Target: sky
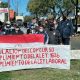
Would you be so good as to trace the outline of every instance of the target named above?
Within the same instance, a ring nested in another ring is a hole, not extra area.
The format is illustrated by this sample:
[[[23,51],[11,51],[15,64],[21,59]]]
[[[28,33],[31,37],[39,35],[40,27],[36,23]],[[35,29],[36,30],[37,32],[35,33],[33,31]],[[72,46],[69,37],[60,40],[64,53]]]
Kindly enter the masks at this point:
[[[19,14],[23,14],[25,16],[26,15],[30,15],[29,11],[27,9],[27,5],[29,1],[29,0],[10,0],[10,5],[11,9],[15,10],[16,12],[16,2],[18,1],[18,12]],[[7,2],[9,0],[2,0],[3,2]]]

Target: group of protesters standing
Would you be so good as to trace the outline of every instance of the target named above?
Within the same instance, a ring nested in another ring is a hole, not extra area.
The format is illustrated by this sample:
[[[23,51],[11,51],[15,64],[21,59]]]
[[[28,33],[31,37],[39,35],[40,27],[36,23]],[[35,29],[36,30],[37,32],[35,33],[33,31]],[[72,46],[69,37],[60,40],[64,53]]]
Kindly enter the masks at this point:
[[[69,19],[68,20],[66,16],[63,16],[61,21],[57,21],[56,19],[51,19],[38,21],[38,22],[37,24],[35,19],[33,19],[32,24],[33,28],[34,26],[33,31],[34,29],[33,33],[44,34],[44,43],[47,44],[51,44],[58,45],[62,44],[65,45],[69,45],[70,43],[70,39],[74,34],[74,30],[72,21]],[[35,26],[36,24],[36,28]]]
[[[44,36],[44,44],[51,44],[58,45],[62,44],[65,45],[69,45],[70,43],[70,36],[71,38],[74,33],[73,25],[71,20],[67,19],[67,17],[65,16],[63,16],[61,21],[56,21],[58,20],[51,18],[53,19],[46,19],[38,20],[35,18],[32,19],[31,22],[27,22],[25,25],[21,25],[21,26],[12,23],[12,25],[10,22],[6,22],[8,23],[2,25],[1,27],[0,25],[0,35],[12,35],[27,34],[43,34]]]

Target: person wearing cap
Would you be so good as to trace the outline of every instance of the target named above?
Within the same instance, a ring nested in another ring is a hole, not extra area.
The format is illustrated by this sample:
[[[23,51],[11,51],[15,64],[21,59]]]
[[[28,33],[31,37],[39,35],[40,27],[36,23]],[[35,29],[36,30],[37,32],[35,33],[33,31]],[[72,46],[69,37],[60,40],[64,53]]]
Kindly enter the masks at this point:
[[[43,26],[39,26],[39,29],[38,34],[43,34],[44,36],[44,44],[48,44],[49,38],[48,34],[47,33],[44,29]]]

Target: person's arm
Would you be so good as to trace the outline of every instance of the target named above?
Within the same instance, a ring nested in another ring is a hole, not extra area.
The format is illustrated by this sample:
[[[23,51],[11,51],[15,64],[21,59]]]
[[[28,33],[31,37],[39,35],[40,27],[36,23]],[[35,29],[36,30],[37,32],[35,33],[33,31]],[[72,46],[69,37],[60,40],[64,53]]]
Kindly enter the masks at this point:
[[[48,44],[49,40],[49,37],[47,33],[45,31],[45,44]]]

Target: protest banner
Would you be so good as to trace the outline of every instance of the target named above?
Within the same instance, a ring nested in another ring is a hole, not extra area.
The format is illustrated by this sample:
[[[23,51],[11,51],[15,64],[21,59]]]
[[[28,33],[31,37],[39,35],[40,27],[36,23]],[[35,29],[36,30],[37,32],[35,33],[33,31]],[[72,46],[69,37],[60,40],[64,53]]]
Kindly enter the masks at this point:
[[[33,43],[29,42],[31,43],[27,43],[27,41],[26,42],[26,43],[21,40],[21,44],[20,42],[18,43],[14,42],[17,41],[17,37],[20,37],[20,35],[18,36],[13,36],[9,36],[10,38],[8,38],[6,38],[6,41],[8,41],[8,43],[3,40],[5,42],[2,42],[2,38],[0,36],[1,41],[0,42],[1,47],[0,45],[0,72],[5,71],[10,71],[15,70],[26,69],[41,68],[51,68],[66,69],[70,69],[70,46],[58,45],[57,46],[55,45],[56,46],[50,45],[42,45],[44,44],[38,45],[43,42],[43,38],[40,38],[44,36],[42,35],[29,35],[29,39],[32,36],[36,36],[37,40],[36,38],[36,41],[33,39],[34,40]],[[9,39],[11,39],[11,38],[12,37],[14,37],[15,41],[13,40],[14,43],[13,44],[10,40],[10,44],[9,42]],[[27,35],[24,36],[26,36],[24,39],[25,40],[27,40],[25,39],[26,38],[27,38],[28,41],[28,39]],[[3,36],[5,37],[7,37],[7,36]],[[18,40],[20,40],[19,38]],[[36,42],[38,43],[35,43]]]

